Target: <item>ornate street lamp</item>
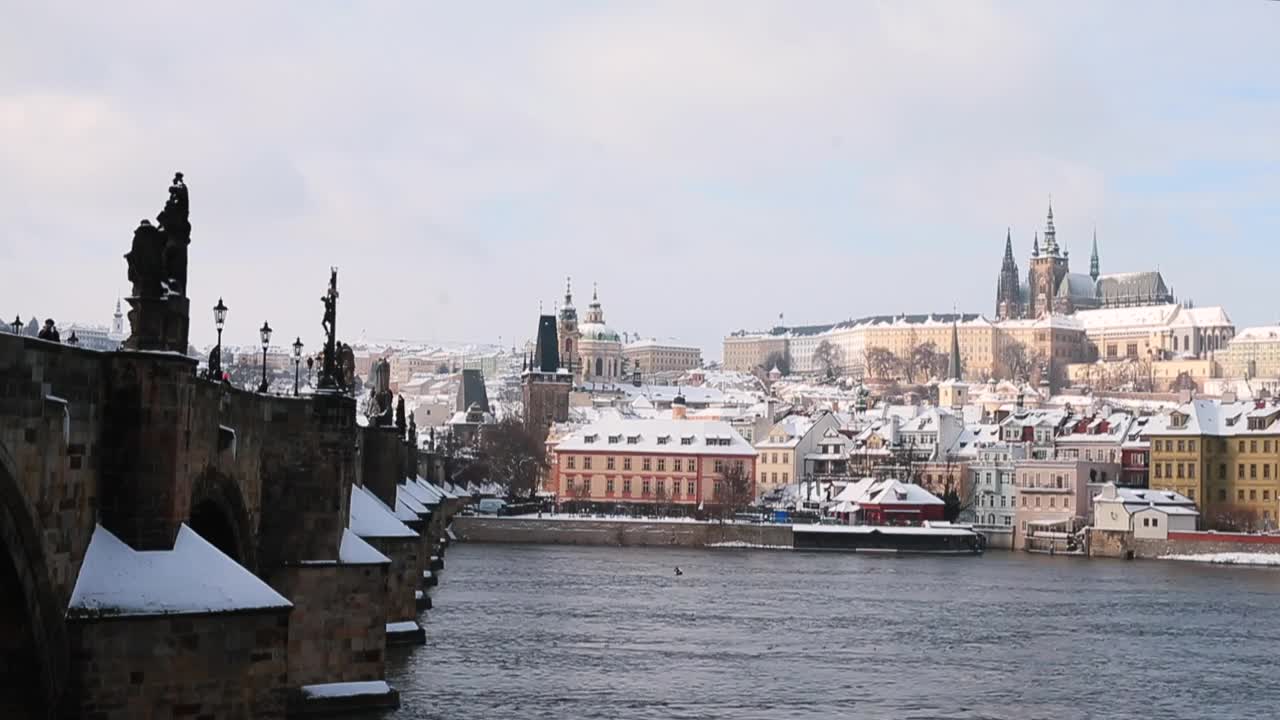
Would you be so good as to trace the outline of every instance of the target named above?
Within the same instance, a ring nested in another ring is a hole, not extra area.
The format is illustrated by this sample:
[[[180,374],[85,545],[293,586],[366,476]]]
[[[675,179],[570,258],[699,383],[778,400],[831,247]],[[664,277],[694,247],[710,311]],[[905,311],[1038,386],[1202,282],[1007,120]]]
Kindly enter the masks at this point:
[[[210,378],[216,381],[221,379],[221,338],[225,324],[226,314],[228,309],[224,304],[220,296],[218,303],[213,307],[217,337],[216,351],[214,355],[214,360],[210,363],[209,372]]]
[[[67,340],[67,344],[74,346],[77,346],[80,342],[73,328],[71,331]]]
[[[270,341],[272,330],[267,322],[265,321],[260,331],[260,335],[262,347],[262,380],[258,391],[262,393],[267,393],[269,389],[267,378],[267,365],[266,367],[267,352]]]
[[[23,324],[21,320],[20,316],[15,316],[15,320],[9,325],[12,327],[15,334],[21,334],[23,328]]]
[[[295,384],[294,393],[296,397],[299,393],[299,378],[301,359],[303,344],[298,336],[293,345],[293,361],[295,365]]]

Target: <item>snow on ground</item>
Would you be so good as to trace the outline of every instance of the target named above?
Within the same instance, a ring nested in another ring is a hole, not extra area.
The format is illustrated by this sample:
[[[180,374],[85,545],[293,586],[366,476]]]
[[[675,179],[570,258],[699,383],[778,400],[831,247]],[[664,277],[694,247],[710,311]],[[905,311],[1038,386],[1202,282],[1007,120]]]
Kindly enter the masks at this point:
[[[710,543],[705,547],[712,548],[728,548],[751,549],[786,550],[793,550],[793,546],[781,545],[774,545],[751,543],[740,541],[727,541],[725,542]]]
[[[95,528],[68,609],[70,615],[98,615],[135,616],[221,612],[292,607],[290,602],[246,569],[224,554],[184,524],[180,528],[173,549],[168,551],[136,551],[100,525]]]
[[[360,682],[335,683],[315,685],[305,685],[300,688],[304,698],[329,698],[352,697],[368,695],[385,695],[390,693],[390,686],[384,681],[366,681]]]
[[[1221,553],[1182,554],[1175,554],[1160,556],[1159,559],[1166,560],[1176,560],[1209,563],[1214,564],[1267,566],[1280,567],[1280,554],[1236,552],[1223,552]]]

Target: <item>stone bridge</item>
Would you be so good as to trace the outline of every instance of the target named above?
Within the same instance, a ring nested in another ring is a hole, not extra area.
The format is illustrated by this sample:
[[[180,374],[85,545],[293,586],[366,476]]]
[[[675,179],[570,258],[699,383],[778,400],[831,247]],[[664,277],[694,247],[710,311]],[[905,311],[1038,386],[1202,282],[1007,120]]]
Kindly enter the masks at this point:
[[[444,523],[460,501],[417,475],[417,451],[396,428],[368,427],[357,421],[356,401],[340,392],[284,397],[248,392],[197,374],[195,361],[178,352],[135,350],[98,352],[0,331],[0,718],[280,717],[339,707],[397,703],[395,690],[381,686],[387,642],[423,640],[414,618],[432,571],[440,569]]]

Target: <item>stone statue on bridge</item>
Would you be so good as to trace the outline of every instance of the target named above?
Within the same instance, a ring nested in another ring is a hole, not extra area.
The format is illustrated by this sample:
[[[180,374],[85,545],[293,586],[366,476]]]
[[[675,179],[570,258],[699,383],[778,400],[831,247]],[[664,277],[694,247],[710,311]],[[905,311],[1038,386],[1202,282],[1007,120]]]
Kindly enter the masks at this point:
[[[169,191],[169,198],[153,224],[144,218],[135,231],[131,248],[125,256],[128,266],[128,277],[132,284],[132,294],[128,299],[131,309],[128,315],[132,332],[123,345],[129,350],[161,350],[185,353],[188,349],[189,305],[186,296],[188,253],[191,232],[188,192],[182,172],[174,175]]]
[[[395,425],[394,415],[393,398],[390,388],[390,364],[384,357],[373,362],[370,373],[370,390],[366,405],[365,412],[372,426],[390,427]]]

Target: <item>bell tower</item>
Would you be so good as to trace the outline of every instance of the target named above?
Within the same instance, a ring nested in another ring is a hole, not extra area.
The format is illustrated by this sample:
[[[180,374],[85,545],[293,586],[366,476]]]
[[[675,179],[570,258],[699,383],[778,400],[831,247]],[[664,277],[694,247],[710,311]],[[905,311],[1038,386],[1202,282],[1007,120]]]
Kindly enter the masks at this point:
[[[1037,237],[1033,250],[1028,277],[1028,292],[1026,318],[1039,318],[1052,312],[1054,298],[1063,278],[1069,273],[1069,263],[1067,255],[1062,251],[1057,242],[1051,202],[1048,211],[1043,245]]]

